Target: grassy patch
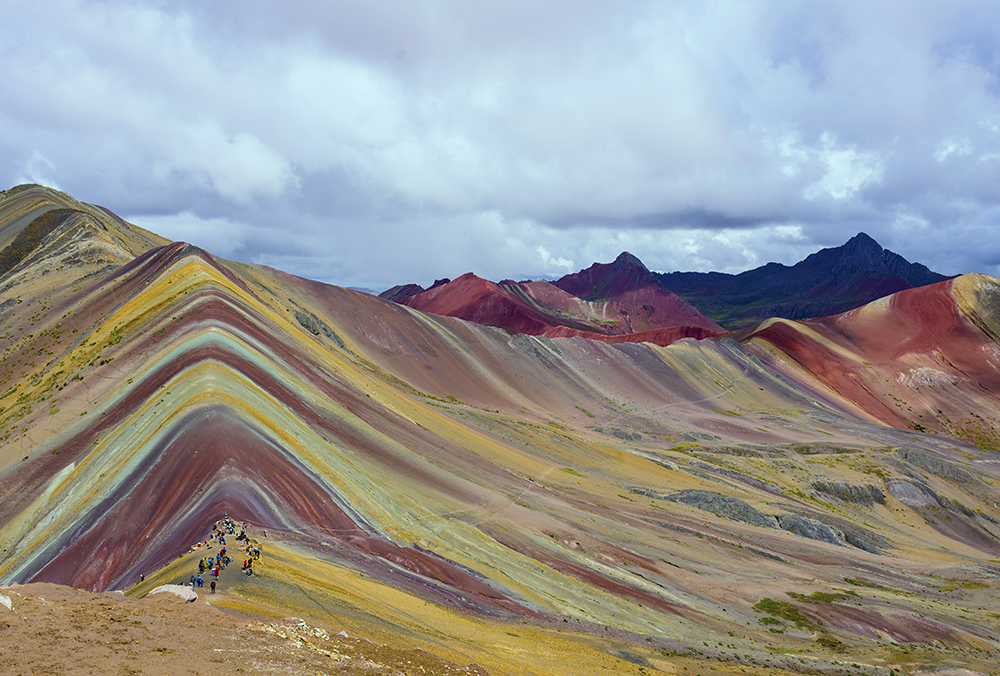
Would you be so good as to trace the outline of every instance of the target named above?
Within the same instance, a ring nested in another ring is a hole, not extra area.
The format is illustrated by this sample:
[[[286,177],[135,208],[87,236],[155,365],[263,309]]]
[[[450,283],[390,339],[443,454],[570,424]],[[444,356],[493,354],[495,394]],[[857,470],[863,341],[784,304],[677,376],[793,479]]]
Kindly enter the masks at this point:
[[[843,578],[844,582],[851,585],[875,589],[890,591],[888,588],[881,585],[863,580],[845,577]]]
[[[787,592],[788,596],[794,599],[802,601],[813,602],[828,603],[848,598],[850,596],[858,596],[854,593],[826,592],[818,591],[807,596],[796,592]]]
[[[795,604],[769,598],[765,598],[753,606],[756,610],[766,613],[771,616],[780,618],[792,623],[797,627],[802,628],[813,628],[817,625],[799,609]]]
[[[817,639],[817,644],[835,652],[846,652],[846,646],[839,640],[829,636],[822,636]]]

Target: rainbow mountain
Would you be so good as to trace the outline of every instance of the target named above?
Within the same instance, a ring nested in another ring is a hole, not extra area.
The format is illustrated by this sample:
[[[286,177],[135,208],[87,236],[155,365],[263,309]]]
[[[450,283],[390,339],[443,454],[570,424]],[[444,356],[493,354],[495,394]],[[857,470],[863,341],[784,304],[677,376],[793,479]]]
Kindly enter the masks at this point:
[[[494,673],[892,673],[917,673],[944,665],[986,674],[1000,660],[997,597],[1000,592],[1000,466],[997,452],[1000,379],[1000,280],[971,274],[898,293],[840,315],[807,321],[771,319],[735,333],[656,344],[526,335],[437,315],[256,265],[232,262],[132,226],[108,211],[40,186],[22,186],[0,194],[0,444],[0,584],[46,582],[141,597],[163,582],[184,582],[212,523],[227,513],[266,535],[261,569],[211,603],[267,618],[293,615],[432,653]]]

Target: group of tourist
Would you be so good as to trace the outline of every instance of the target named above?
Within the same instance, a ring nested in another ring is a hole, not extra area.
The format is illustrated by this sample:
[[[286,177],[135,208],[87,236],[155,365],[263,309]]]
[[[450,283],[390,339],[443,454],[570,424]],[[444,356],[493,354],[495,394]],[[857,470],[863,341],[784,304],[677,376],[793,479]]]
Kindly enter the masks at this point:
[[[204,583],[203,575],[207,572],[211,577],[210,585],[211,593],[215,593],[220,572],[232,562],[232,558],[227,554],[226,535],[232,535],[238,543],[242,543],[241,547],[247,556],[243,563],[242,572],[250,577],[254,574],[253,562],[259,560],[261,553],[259,543],[247,536],[247,525],[245,521],[237,534],[237,523],[229,518],[227,513],[223,519],[214,523],[210,537],[204,543],[200,542],[192,547],[192,551],[203,548],[208,548],[212,546],[213,541],[221,547],[216,554],[203,557],[198,561],[198,573],[190,577],[189,583],[192,589],[203,587]]]

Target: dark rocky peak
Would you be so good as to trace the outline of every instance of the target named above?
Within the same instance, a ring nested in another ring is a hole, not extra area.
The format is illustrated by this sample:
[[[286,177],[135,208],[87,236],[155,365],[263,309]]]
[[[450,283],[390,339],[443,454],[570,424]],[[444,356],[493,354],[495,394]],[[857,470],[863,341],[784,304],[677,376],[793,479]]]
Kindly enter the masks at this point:
[[[554,282],[555,286],[575,296],[588,300],[606,300],[622,293],[639,289],[658,284],[655,276],[637,257],[628,252],[623,252],[611,263],[596,263],[580,272],[567,275]]]
[[[902,258],[884,249],[872,238],[864,233],[860,233],[843,244],[835,269],[849,269],[873,273],[885,272],[886,265],[888,257]]]
[[[836,285],[864,277],[898,278],[905,281],[911,286],[920,286],[943,281],[949,277],[932,272],[921,264],[911,263],[901,256],[880,246],[873,238],[862,232],[852,238],[840,248],[840,255],[830,274],[831,281]]]
[[[613,272],[617,272],[636,268],[642,272],[649,273],[648,268],[642,263],[640,259],[629,252],[625,251],[620,254],[615,260],[612,265]]]
[[[845,255],[853,255],[857,253],[863,255],[867,252],[874,255],[880,255],[884,250],[875,239],[863,232],[860,232],[850,239],[841,247],[844,251]]]

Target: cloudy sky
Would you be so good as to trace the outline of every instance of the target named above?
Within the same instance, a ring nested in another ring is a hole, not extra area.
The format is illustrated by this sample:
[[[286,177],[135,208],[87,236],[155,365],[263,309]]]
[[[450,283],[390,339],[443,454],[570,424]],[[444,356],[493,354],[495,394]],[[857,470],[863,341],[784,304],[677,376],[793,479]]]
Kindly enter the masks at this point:
[[[474,272],[490,279],[558,276],[631,250],[652,269],[740,271],[773,261],[789,264],[864,230],[891,250],[943,273],[1000,271],[1000,2],[978,2],[781,2],[546,0],[229,0],[51,1],[5,3],[0,41],[0,187],[38,181],[102,206],[167,237],[193,242],[227,258],[263,263],[330,283],[377,288]]]

